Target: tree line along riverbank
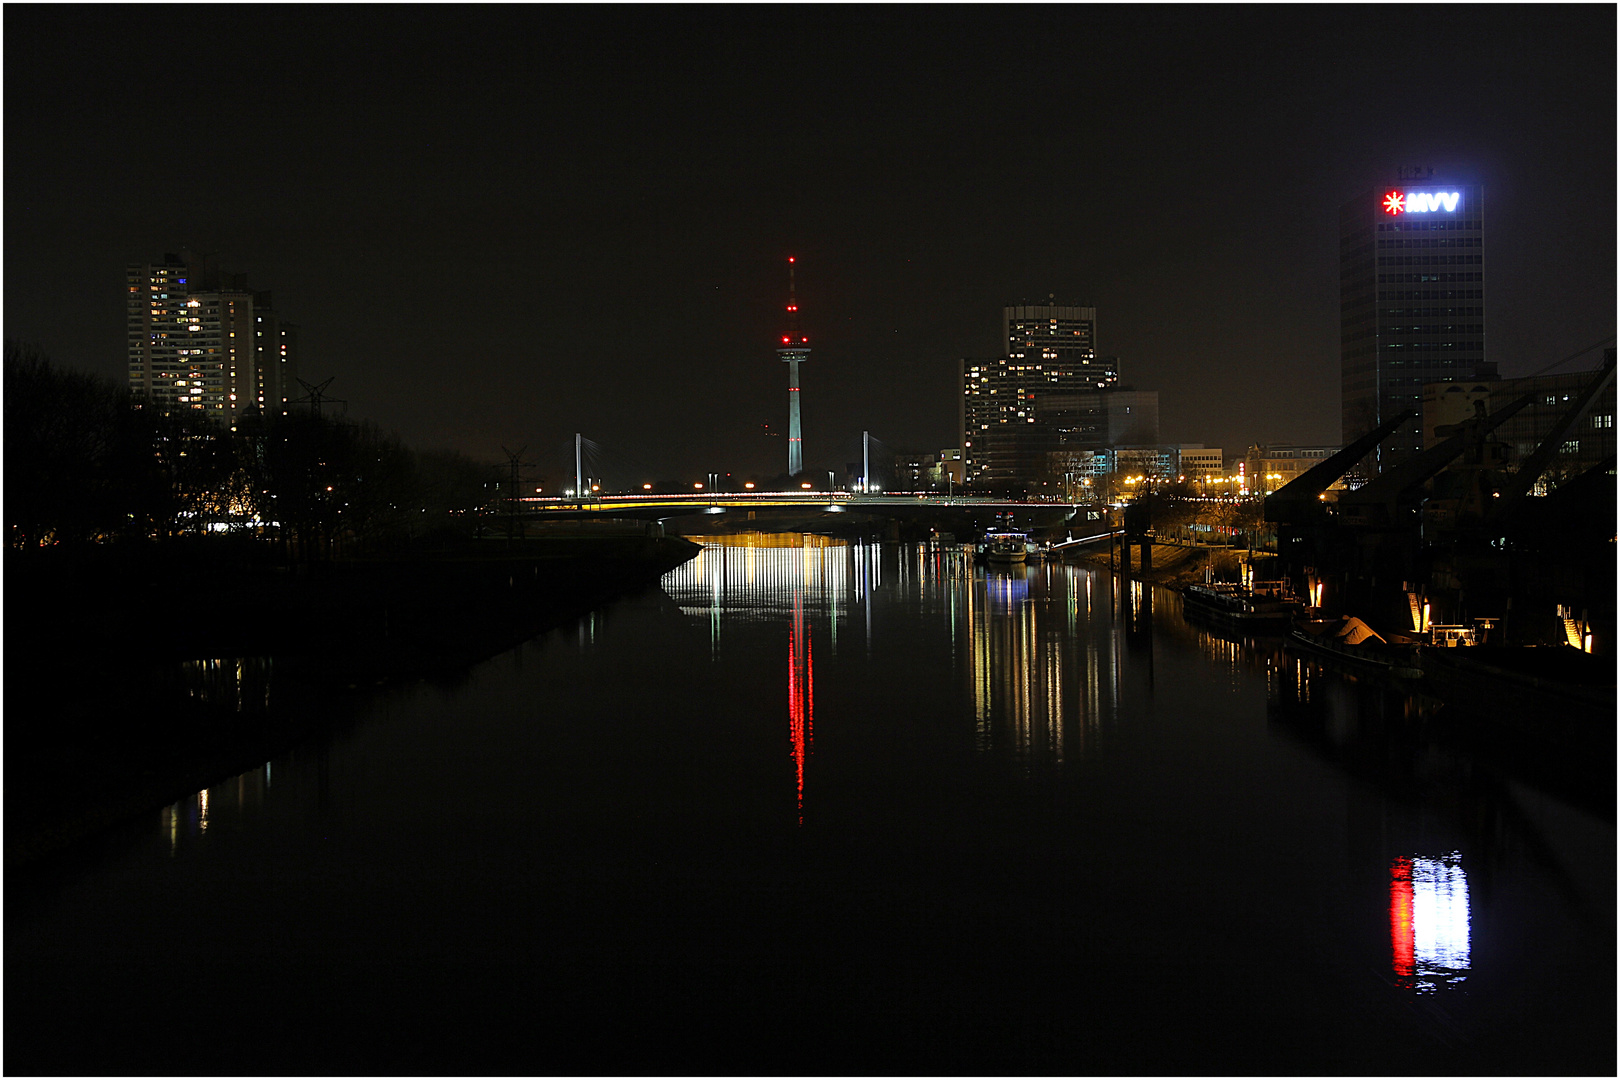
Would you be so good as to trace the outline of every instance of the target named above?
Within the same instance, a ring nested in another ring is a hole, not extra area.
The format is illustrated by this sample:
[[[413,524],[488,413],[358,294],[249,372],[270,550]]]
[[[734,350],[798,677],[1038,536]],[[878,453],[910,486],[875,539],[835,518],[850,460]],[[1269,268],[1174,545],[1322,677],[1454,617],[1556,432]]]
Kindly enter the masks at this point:
[[[475,663],[616,598],[652,585],[661,575],[693,557],[700,547],[680,537],[577,534],[523,540],[470,542],[431,551],[287,566],[266,545],[206,538],[168,544],[108,545],[7,552],[6,865],[19,866],[127,817],[154,809],[274,756],[330,722],[353,696],[389,682],[422,678],[453,679]]]

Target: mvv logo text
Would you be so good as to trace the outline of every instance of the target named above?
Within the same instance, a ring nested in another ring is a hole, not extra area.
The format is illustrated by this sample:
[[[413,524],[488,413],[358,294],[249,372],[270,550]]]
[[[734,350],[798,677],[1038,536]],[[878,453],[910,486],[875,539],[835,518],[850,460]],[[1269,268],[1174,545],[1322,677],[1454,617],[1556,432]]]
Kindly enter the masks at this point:
[[[1383,207],[1387,213],[1394,215],[1404,213],[1421,213],[1443,211],[1448,213],[1455,212],[1460,202],[1460,192],[1405,192],[1391,191],[1383,197]]]

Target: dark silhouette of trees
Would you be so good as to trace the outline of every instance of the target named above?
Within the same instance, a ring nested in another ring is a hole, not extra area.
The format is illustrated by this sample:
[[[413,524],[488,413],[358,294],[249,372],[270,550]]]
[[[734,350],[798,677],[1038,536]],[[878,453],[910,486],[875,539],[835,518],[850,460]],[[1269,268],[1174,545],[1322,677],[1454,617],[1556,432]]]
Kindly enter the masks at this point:
[[[127,391],[107,380],[60,368],[33,345],[7,341],[4,354],[5,510],[9,545],[23,547],[51,544],[76,544],[126,534],[135,520],[146,514],[145,500],[156,492],[139,453],[139,425],[132,412]]]
[[[276,418],[246,437],[238,458],[246,463],[253,506],[262,520],[276,522],[289,555],[298,561],[318,561],[342,554],[359,554],[395,550],[431,533],[470,532],[483,496],[482,479],[489,469],[453,452],[414,453],[395,436],[369,423],[319,417],[305,413]]]
[[[237,470],[237,457],[228,430],[192,412],[160,413],[144,409],[139,415],[144,421],[140,431],[151,459],[152,487],[144,520],[151,532],[161,539],[208,532],[209,526],[230,517],[229,497],[232,476]]]
[[[373,424],[301,411],[271,418],[252,410],[240,417],[234,432],[196,413],[136,408],[127,390],[106,380],[60,368],[33,346],[8,342],[5,351],[5,509],[9,545],[18,548],[122,539],[161,540],[247,526],[278,540],[287,560],[312,563],[341,555],[395,550],[431,535],[442,540],[474,533],[485,498],[489,466],[445,450],[417,454]]]

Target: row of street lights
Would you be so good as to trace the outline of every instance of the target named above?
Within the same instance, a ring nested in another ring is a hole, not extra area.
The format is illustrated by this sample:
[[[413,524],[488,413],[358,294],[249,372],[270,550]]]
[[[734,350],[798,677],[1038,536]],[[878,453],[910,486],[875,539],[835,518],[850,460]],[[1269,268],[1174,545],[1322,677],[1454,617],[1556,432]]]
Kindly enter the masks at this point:
[[[712,473],[711,480],[707,486],[704,482],[693,482],[692,487],[693,492],[702,492],[706,490],[719,491],[721,486],[714,482]],[[851,487],[852,491],[864,493],[875,493],[882,490],[878,484],[863,484],[858,482]],[[753,492],[758,488],[754,481],[746,481],[743,485],[744,492]],[[574,487],[568,487],[563,490],[563,498],[577,498]],[[799,483],[799,488],[804,491],[814,490],[814,483],[807,481]],[[642,492],[651,494],[655,487],[651,482],[642,484]],[[588,494],[601,494],[601,486],[598,484],[592,484]],[[534,489],[536,494],[543,494],[543,489],[538,486]],[[830,483],[828,490],[833,490]]]

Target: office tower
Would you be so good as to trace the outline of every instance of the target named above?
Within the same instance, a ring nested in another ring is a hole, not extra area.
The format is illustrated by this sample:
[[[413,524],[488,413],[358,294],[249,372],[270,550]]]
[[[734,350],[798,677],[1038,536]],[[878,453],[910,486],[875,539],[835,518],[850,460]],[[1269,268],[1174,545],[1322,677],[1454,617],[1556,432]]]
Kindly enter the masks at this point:
[[[1112,387],[1118,381],[1117,364],[1112,357],[1098,358],[1095,351],[1096,308],[1050,304],[1009,306],[1003,309],[1003,340],[1009,360],[1018,365],[1039,365],[1051,375],[1072,378],[1076,385],[1102,390]]]
[[[190,260],[168,253],[160,263],[130,265],[126,270],[129,386],[139,405],[165,411],[194,410],[222,423],[233,424],[244,411],[256,408],[268,416],[285,414],[296,378],[296,328],[277,319],[268,292],[250,292],[242,275],[225,278]]]
[[[1480,186],[1437,182],[1430,171],[1405,170],[1396,182],[1364,192],[1343,205],[1340,212],[1342,441],[1346,444],[1403,411],[1421,412],[1423,384],[1494,375],[1484,358],[1483,197]],[[1423,448],[1420,418],[1400,427],[1369,459],[1370,472],[1380,472]]]
[[[803,466],[800,403],[799,364],[809,356],[808,339],[799,331],[794,274],[795,257],[788,258],[790,293],[787,308],[787,329],[781,338],[782,346],[776,350],[780,358],[789,365],[789,394],[788,475],[796,476],[803,472]]]
[[[1158,441],[1157,393],[1120,387],[1116,359],[1096,356],[1096,308],[1052,304],[1008,306],[1003,311],[1003,339],[1009,351],[1002,357],[960,361],[961,396],[960,423],[965,484],[982,488],[1032,487],[1050,479],[1052,453],[1085,449],[1098,449],[1121,443],[1145,444]]]

